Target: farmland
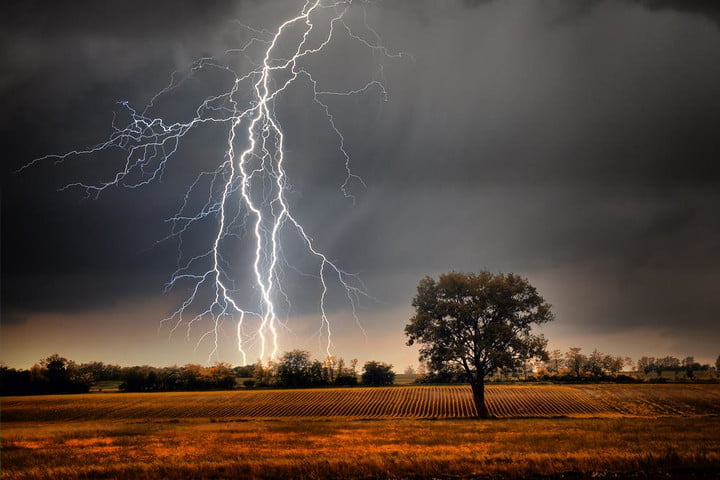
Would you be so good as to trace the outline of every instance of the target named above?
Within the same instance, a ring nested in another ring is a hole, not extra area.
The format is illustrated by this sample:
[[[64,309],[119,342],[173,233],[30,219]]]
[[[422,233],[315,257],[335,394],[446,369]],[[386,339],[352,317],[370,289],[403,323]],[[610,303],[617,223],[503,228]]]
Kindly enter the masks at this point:
[[[103,393],[67,396],[9,397],[2,400],[2,478],[7,480],[103,478],[132,479],[155,478],[501,478],[626,475],[667,476],[671,478],[718,478],[720,463],[720,385],[599,385],[565,386],[540,385],[536,386],[490,386],[487,393],[490,411],[499,419],[474,420],[469,389],[463,386],[400,387],[129,394]]]
[[[256,390],[123,394],[89,394],[69,396],[7,397],[2,406],[3,421],[29,421],[162,418],[244,418],[311,417],[412,418],[459,418],[475,416],[470,387],[463,386],[431,386],[278,390]],[[522,417],[579,417],[720,415],[720,385],[624,385],[604,384],[569,386],[546,385],[530,386],[489,386],[486,390],[487,404],[491,415],[501,418]]]

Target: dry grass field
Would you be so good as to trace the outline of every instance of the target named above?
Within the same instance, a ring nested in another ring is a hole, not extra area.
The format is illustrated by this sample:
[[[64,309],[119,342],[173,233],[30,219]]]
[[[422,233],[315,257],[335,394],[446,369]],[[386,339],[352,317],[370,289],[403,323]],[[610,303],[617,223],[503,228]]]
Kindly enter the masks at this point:
[[[10,397],[2,399],[2,479],[106,479],[347,478],[575,478],[634,475],[643,478],[720,478],[720,385],[596,385],[592,386],[495,386],[488,389],[490,410],[500,419],[473,420],[466,387],[409,387],[140,394],[95,394],[68,396]]]

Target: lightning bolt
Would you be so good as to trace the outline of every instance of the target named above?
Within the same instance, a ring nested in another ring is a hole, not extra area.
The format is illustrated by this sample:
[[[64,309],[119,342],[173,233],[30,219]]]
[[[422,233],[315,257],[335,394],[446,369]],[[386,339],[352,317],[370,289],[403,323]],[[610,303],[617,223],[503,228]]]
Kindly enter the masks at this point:
[[[108,139],[90,148],[35,159],[20,170],[46,160],[64,161],[69,158],[96,154],[113,148],[124,151],[124,164],[110,179],[96,183],[73,182],[59,189],[80,188],[92,199],[111,187],[139,188],[161,179],[187,133],[203,125],[224,125],[228,130],[224,159],[216,168],[200,172],[184,193],[180,209],[169,220],[172,232],[162,240],[177,239],[178,264],[164,289],[184,288],[187,294],[176,310],[161,322],[173,333],[183,327],[189,339],[195,325],[211,324],[198,338],[196,348],[209,338],[213,344],[207,360],[217,355],[223,323],[234,320],[238,350],[245,365],[252,347],[262,361],[276,359],[280,348],[280,329],[289,329],[281,304],[288,315],[293,303],[283,289],[284,267],[294,268],[283,255],[283,239],[290,235],[299,240],[308,254],[315,258],[315,272],[297,272],[316,279],[320,288],[318,337],[330,357],[333,346],[332,327],[327,303],[332,283],[342,288],[355,322],[365,335],[357,313],[361,298],[370,298],[357,274],[345,271],[320,250],[294,213],[287,195],[291,188],[285,163],[289,162],[281,120],[276,113],[276,103],[292,85],[304,83],[310,100],[325,116],[329,129],[335,136],[346,176],[339,189],[353,204],[352,184],[364,185],[362,179],[351,171],[351,156],[327,100],[334,96],[353,96],[375,91],[387,101],[382,60],[407,55],[388,51],[375,30],[368,25],[366,5],[374,3],[368,0],[306,0],[296,15],[284,21],[274,32],[237,24],[251,37],[239,48],[228,50],[220,57],[204,57],[173,73],[167,86],[157,93],[142,110],[133,109],[127,101],[119,102],[130,121],[120,128],[114,118]],[[306,60],[322,54],[333,40],[341,35],[370,50],[378,66],[377,71],[356,88],[343,91],[323,90],[312,74]],[[203,99],[187,122],[170,122],[150,114],[163,98],[179,90],[191,77],[208,70],[231,76],[229,89]],[[253,257],[249,270],[255,296],[235,286],[243,276],[233,266],[231,248],[238,241],[250,242]],[[208,220],[214,220],[215,232],[206,251],[190,256],[183,254],[184,237],[191,229],[204,228]],[[359,34],[346,19],[354,5],[361,6],[363,23]],[[194,210],[191,205],[200,194],[203,206]],[[238,68],[235,63],[251,67]]]

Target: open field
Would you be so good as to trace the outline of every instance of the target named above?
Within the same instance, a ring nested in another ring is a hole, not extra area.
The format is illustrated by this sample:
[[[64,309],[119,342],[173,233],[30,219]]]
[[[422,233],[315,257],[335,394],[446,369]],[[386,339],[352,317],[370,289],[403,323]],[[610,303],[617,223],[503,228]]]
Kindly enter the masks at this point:
[[[576,478],[630,475],[641,478],[720,479],[720,385],[611,385],[547,386],[494,386],[487,388],[491,412],[503,419],[474,420],[467,387],[408,387],[129,394],[100,393],[68,396],[13,397],[2,398],[2,478],[7,480],[100,478],[126,480],[158,478],[185,479],[272,478],[544,478]]]
[[[7,397],[2,400],[2,421],[28,421],[163,418],[359,417],[364,418],[459,418],[475,416],[470,389],[466,386],[414,386],[410,387],[310,389],[287,390],[241,390],[237,391],[157,393],[60,395],[29,397]],[[487,403],[491,415],[498,417],[580,417],[720,415],[720,385],[625,385],[571,385],[487,386]]]
[[[505,419],[485,421],[470,419],[446,420],[398,419],[375,420],[331,419],[218,420],[200,419],[168,420],[147,419],[127,421],[111,420],[67,422],[15,422],[3,425],[2,478],[7,480],[107,478],[129,480],[157,478],[180,479],[279,478],[529,478],[578,478],[624,474],[650,478],[690,478],[716,479],[720,473],[720,417],[616,418],[598,419]]]

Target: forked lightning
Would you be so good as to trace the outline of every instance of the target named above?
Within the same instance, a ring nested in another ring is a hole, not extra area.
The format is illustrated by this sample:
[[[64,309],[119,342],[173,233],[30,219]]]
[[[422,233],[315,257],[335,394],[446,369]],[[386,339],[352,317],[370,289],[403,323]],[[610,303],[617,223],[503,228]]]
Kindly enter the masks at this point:
[[[286,166],[288,159],[282,122],[276,112],[276,102],[293,87],[306,87],[308,98],[327,118],[327,126],[337,139],[339,161],[343,162],[345,179],[339,187],[343,195],[353,201],[352,184],[362,185],[362,180],[351,171],[351,157],[326,99],[332,96],[350,96],[375,91],[386,101],[382,59],[401,56],[382,47],[378,33],[368,25],[365,9],[370,0],[306,1],[296,16],[285,20],[274,32],[238,25],[250,38],[239,48],[228,50],[222,56],[199,58],[185,69],[174,72],[168,85],[154,96],[142,111],[122,102],[130,121],[122,128],[114,124],[109,139],[90,148],[39,158],[22,168],[50,159],[60,162],[79,155],[91,155],[111,149],[123,150],[123,166],[107,180],[92,184],[74,181],[61,189],[81,188],[93,199],[110,187],[138,188],[161,179],[186,134],[202,124],[217,124],[228,131],[224,157],[215,169],[200,172],[184,193],[180,210],[170,219],[172,230],[168,237],[178,240],[178,266],[165,288],[187,288],[187,296],[163,322],[172,332],[185,327],[189,338],[194,327],[210,322],[211,326],[200,335],[196,345],[210,338],[212,343],[209,360],[217,355],[222,325],[232,319],[243,364],[248,364],[251,349],[263,362],[278,356],[280,329],[287,326],[283,319],[292,304],[282,286],[284,268],[291,266],[283,252],[283,243],[288,237],[297,239],[314,259],[317,270],[308,274],[318,280],[319,336],[329,356],[333,343],[328,304],[331,282],[337,282],[347,299],[354,320],[362,330],[356,313],[361,297],[368,295],[358,277],[343,270],[323,253],[294,214],[287,195],[290,187]],[[313,76],[305,60],[323,54],[330,42],[343,36],[370,50],[378,65],[373,75],[345,91],[324,90]],[[227,90],[204,98],[187,122],[172,122],[150,114],[164,98],[180,90],[186,81],[209,69],[232,77]],[[213,234],[205,253],[189,256],[183,254],[183,237],[189,230],[211,219]],[[246,273],[234,265],[230,252],[239,242],[251,249],[253,256]],[[235,285],[249,273],[255,293],[243,291]],[[360,31],[354,31],[348,18],[352,12],[361,14]],[[193,207],[193,198],[204,197],[202,208]],[[295,162],[309,159],[291,158]]]

